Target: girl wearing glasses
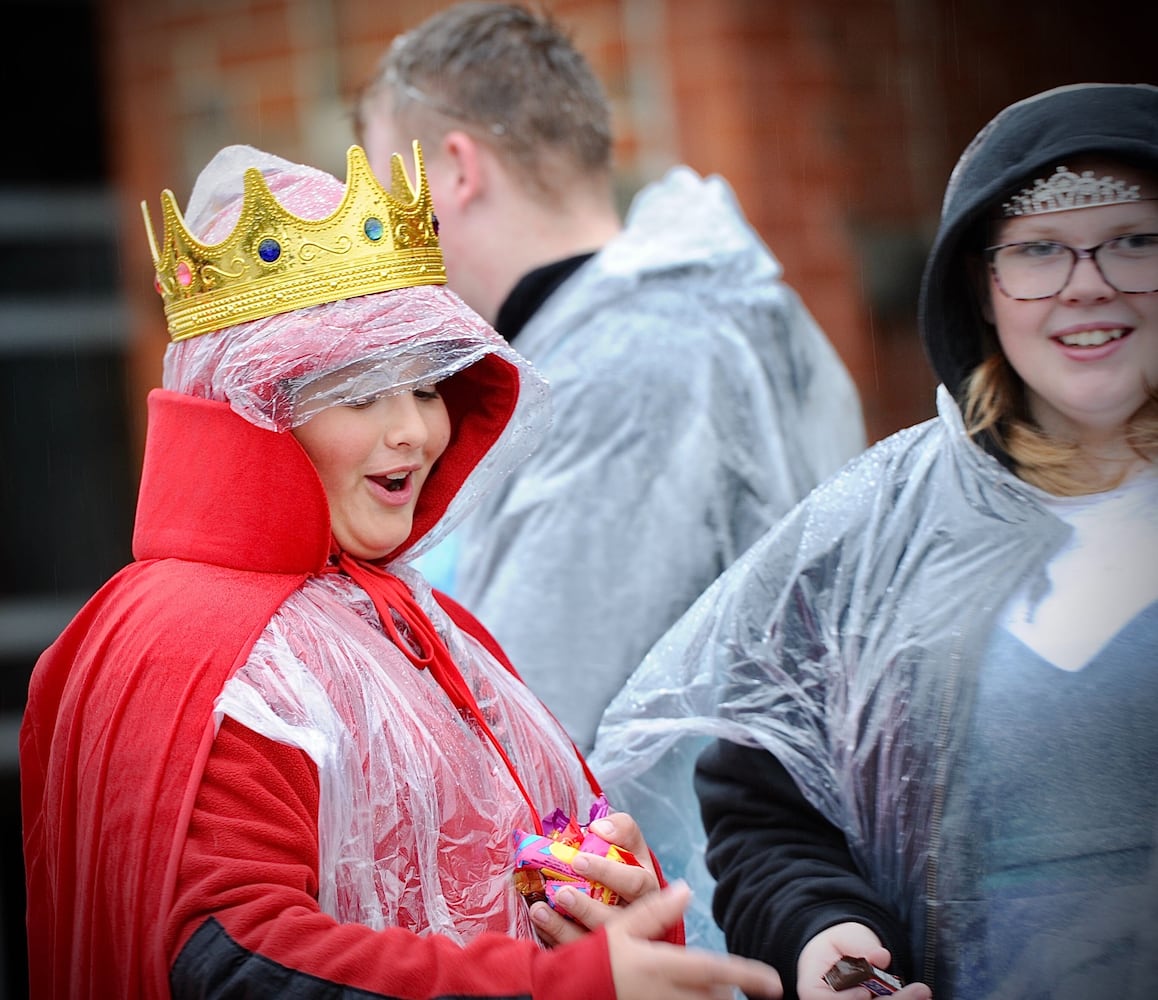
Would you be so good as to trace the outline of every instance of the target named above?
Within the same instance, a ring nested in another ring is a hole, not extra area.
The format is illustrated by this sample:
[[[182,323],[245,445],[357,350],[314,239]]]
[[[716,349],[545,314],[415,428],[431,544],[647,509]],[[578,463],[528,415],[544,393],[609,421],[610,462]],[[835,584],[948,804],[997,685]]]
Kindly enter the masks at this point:
[[[774,963],[785,978],[786,996],[817,1000],[834,995],[821,977],[843,955],[863,957],[909,982],[903,996],[961,1000],[1154,996],[1158,937],[1158,433],[1158,87],[1090,84],[1057,88],[1007,107],[974,138],[951,175],[918,306],[922,336],[938,379],[938,417],[884,440],[821,486],[728,571],[655,648],[603,719],[592,764],[610,792],[646,827],[658,802],[674,813],[672,767],[692,771],[707,834],[705,864],[715,880],[713,908],[732,951]]]

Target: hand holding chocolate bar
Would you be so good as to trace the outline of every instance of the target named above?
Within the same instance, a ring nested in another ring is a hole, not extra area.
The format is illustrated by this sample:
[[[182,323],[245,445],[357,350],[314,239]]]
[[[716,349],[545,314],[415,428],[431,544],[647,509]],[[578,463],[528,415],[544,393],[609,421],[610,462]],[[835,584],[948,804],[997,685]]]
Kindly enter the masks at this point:
[[[835,1000],[834,993],[852,998],[875,996],[892,996],[896,1000],[928,1000],[932,993],[926,984],[918,982],[906,984],[903,978],[889,971],[893,960],[892,954],[872,929],[856,921],[848,921],[827,927],[812,938],[805,946],[797,960],[797,992],[800,1000]]]
[[[824,980],[834,990],[843,990],[860,985],[876,996],[892,995],[902,988],[904,984],[900,979],[874,966],[865,958],[844,955],[825,973]]]

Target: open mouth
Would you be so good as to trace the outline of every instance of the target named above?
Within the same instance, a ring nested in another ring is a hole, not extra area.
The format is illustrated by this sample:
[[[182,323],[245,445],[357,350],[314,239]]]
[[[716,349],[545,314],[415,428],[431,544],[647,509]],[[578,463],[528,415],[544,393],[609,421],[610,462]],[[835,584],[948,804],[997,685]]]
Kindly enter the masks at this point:
[[[399,472],[381,476],[371,477],[373,481],[380,485],[389,492],[397,492],[403,490],[408,483],[410,476],[410,472]]]

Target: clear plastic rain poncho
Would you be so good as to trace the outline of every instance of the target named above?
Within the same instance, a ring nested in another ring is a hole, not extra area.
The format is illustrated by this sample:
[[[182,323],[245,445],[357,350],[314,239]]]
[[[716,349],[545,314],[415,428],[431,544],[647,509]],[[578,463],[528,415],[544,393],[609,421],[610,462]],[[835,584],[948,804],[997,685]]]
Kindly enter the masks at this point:
[[[632,204],[624,230],[555,291],[513,342],[551,381],[554,419],[544,444],[463,528],[456,595],[485,621],[528,681],[585,750],[590,750],[601,713],[654,642],[727,566],[815,485],[866,446],[857,388],[838,355],[782,272],[780,265],[744,218],[726,181],[680,167],[643,190]]]
[[[945,773],[961,760],[979,657],[1003,600],[1028,580],[1044,585],[1044,564],[1069,531],[1043,507],[1040,492],[1015,478],[968,440],[955,403],[942,387],[937,419],[885,439],[824,484],[720,578],[652,651],[605,714],[590,762],[608,794],[641,823],[669,878],[686,874],[697,894],[688,926],[688,941],[724,947],[710,913],[713,882],[702,861],[705,838],[692,782],[694,759],[712,737],[767,749],[787,768],[810,803],[845,834],[855,859],[888,905],[914,928],[913,955],[923,955],[931,906],[939,906],[939,931],[958,941],[971,913],[953,908],[975,873],[964,845],[984,817],[969,813],[956,798],[940,803]],[[930,899],[925,881],[931,857],[939,861],[939,884]]]
[[[512,888],[512,830],[528,826],[528,802],[499,756],[401,647],[407,626],[381,622],[370,596],[348,575],[330,572],[312,577],[281,606],[218,699],[217,711],[272,739],[304,750],[318,767],[320,786],[320,907],[338,920],[443,934],[464,943],[486,930],[533,939],[526,906]],[[446,288],[422,285],[311,307],[173,343],[165,357],[164,386],[175,391],[223,401],[256,426],[284,433],[326,407],[442,381],[468,380],[448,404],[455,427],[441,465],[469,469],[463,484],[448,501],[433,472],[419,500],[414,523],[429,526],[385,567],[403,581],[443,642],[540,816],[556,808],[585,818],[594,797],[572,746],[532,693],[449,618],[409,559],[434,542],[537,443],[548,417],[546,387],[533,368]],[[205,243],[225,238],[237,218],[244,166],[257,165],[280,203],[300,216],[322,218],[335,210],[345,188],[328,174],[244,147],[230,147],[209,164],[196,185],[186,217],[189,229]],[[480,453],[472,422],[486,407],[510,417],[498,438]]]

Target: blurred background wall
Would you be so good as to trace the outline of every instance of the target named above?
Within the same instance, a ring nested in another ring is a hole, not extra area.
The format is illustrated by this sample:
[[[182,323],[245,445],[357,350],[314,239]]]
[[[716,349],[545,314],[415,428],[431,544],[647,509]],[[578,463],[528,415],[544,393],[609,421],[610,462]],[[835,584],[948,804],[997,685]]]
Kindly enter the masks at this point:
[[[91,592],[128,559],[146,392],[158,384],[166,334],[141,224],[142,199],[157,218],[159,192],[168,186],[184,206],[199,168],[224,144],[245,143],[343,175],[353,97],[391,37],[448,3],[418,0],[0,0],[5,26],[5,153],[0,159],[0,784],[0,996],[21,997],[26,992],[16,738],[29,673],[37,655]],[[724,177],[847,363],[860,389],[872,440],[933,414],[934,382],[917,341],[914,319],[920,269],[950,168],[968,140],[1000,107],[1040,89],[1079,80],[1158,82],[1158,5],[1080,0],[555,0],[546,4],[566,24],[601,75],[613,100],[622,200],[677,161]]]

